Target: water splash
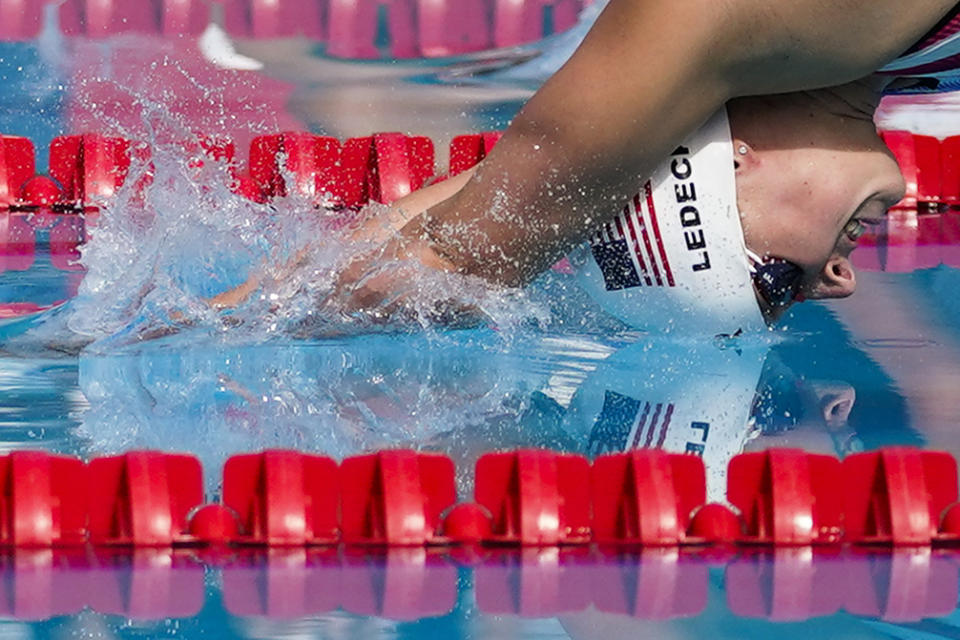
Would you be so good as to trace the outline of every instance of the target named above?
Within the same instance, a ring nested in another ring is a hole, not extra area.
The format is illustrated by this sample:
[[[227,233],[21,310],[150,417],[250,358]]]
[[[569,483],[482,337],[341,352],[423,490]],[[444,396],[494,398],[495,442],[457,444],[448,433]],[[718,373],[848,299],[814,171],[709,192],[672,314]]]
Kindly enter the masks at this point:
[[[110,133],[125,135],[139,133],[150,153],[136,152],[127,180],[114,197],[104,205],[92,238],[82,250],[82,262],[88,271],[66,322],[70,330],[104,348],[189,330],[191,337],[216,335],[256,342],[277,336],[324,337],[376,330],[429,330],[452,320],[462,324],[467,315],[450,310],[470,309],[469,321],[494,325],[507,334],[519,327],[549,321],[549,313],[520,290],[504,290],[474,278],[434,271],[409,261],[382,259],[365,277],[390,274],[401,288],[373,306],[357,307],[349,289],[338,284],[341,272],[361,253],[377,255],[378,247],[352,239],[358,225],[374,221],[386,208],[374,204],[359,213],[314,207],[313,198],[295,191],[261,205],[233,193],[234,173],[228,163],[206,156],[191,127],[169,107],[164,96],[137,95],[136,102],[140,117],[134,133],[117,118],[102,117]],[[252,277],[260,283],[255,292],[233,310],[217,311],[209,299],[233,288]]]

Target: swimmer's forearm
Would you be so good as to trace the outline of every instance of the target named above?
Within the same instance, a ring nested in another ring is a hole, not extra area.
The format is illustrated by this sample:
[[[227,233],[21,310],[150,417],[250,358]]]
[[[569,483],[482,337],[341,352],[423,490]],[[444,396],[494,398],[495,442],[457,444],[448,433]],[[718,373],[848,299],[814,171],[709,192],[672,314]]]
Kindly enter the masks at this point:
[[[468,182],[476,169],[472,168],[446,180],[422,188],[392,203],[387,212],[367,220],[352,236],[353,241],[380,244],[401,229],[412,219],[422,214],[428,209],[449,198],[456,193]]]
[[[640,181],[686,137],[730,98],[745,95],[791,91],[846,82],[869,73],[900,53],[951,7],[956,0],[918,0],[905,12],[901,0],[875,0],[869,4],[850,0],[794,0],[789,3],[772,3],[767,0],[612,0],[577,53],[526,105],[482,167],[460,193],[430,209],[428,216],[410,227],[407,235],[427,233],[438,250],[460,270],[506,284],[524,284],[586,237],[640,186]]]
[[[617,211],[662,158],[669,154],[683,137],[707,119],[730,96],[729,82],[709,70],[707,47],[680,59],[680,70],[635,44],[647,40],[653,52],[673,49],[678,34],[655,26],[671,16],[685,22],[692,39],[713,39],[712,26],[725,18],[721,3],[692,0],[667,3],[612,1],[574,57],[528,102],[464,189],[429,211],[423,227],[443,255],[461,270],[505,285],[522,285],[555,262]],[[655,5],[649,12],[638,11],[633,5]],[[703,10],[688,12],[687,5],[703,5]]]
[[[447,199],[459,191],[468,182],[475,172],[476,166],[452,177],[420,189],[402,198],[391,205],[391,214],[396,216],[400,223],[394,227],[398,230],[413,218],[421,214],[431,207]]]

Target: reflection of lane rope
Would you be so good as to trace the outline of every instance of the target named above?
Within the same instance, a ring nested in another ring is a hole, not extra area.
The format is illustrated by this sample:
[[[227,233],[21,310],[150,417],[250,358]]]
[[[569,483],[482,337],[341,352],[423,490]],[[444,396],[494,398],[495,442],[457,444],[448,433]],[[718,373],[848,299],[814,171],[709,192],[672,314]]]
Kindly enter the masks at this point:
[[[233,37],[261,39],[304,37],[326,45],[325,54],[335,58],[376,59],[392,57],[413,59],[451,57],[527,44],[570,30],[586,32],[584,26],[576,26],[578,14],[588,15],[604,2],[598,0],[584,9],[585,0],[417,0],[402,3],[379,0],[193,0],[128,2],[124,0],[21,0],[12,6],[20,14],[0,24],[0,40],[29,40],[37,37],[41,30],[53,26],[65,35],[103,38],[130,33],[166,36],[199,36],[210,22],[220,25]]]

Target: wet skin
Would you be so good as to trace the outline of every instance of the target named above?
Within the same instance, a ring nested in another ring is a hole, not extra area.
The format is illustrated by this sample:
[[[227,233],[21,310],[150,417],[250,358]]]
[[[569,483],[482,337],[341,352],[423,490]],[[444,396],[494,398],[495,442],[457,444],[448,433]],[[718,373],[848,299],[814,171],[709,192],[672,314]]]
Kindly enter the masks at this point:
[[[842,298],[851,295],[856,287],[856,275],[849,256],[865,228],[882,220],[888,209],[904,196],[904,182],[897,163],[877,133],[872,116],[880,96],[869,85],[857,84],[838,89],[732,102],[729,108],[737,169],[738,202],[747,246],[758,255],[786,259],[802,268],[803,276],[799,286],[800,299]],[[775,320],[787,307],[774,308],[760,299],[767,320]]]

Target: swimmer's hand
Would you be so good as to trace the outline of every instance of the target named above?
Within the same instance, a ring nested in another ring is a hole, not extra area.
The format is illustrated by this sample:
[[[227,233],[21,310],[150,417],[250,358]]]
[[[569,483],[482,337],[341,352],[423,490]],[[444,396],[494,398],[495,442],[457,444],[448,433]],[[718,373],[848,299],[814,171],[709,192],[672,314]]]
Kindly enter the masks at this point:
[[[213,308],[219,311],[235,308],[247,300],[261,285],[261,280],[259,276],[255,275],[249,278],[242,284],[234,288],[221,293],[207,300],[207,303]]]
[[[235,287],[206,300],[207,304],[216,310],[221,311],[234,309],[241,305],[255,292],[260,288],[267,277],[267,267],[264,263],[258,270],[248,277],[246,281]],[[294,257],[278,268],[274,269],[274,273],[270,276],[273,280],[282,281],[292,276],[293,272],[304,264],[309,257],[313,248],[310,244],[298,250]]]
[[[453,296],[429,300],[421,289],[427,269],[443,273],[457,273],[452,263],[435,250],[429,239],[409,230],[409,226],[375,250],[357,256],[340,272],[331,295],[321,305],[331,306],[348,315],[360,315],[377,322],[387,322],[394,319],[417,319],[418,311],[427,313],[429,321],[446,326],[473,326],[482,321],[483,315],[476,307],[459,301]]]

